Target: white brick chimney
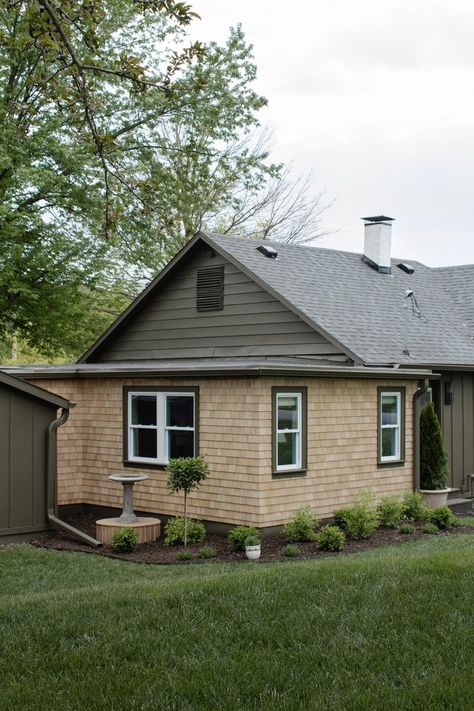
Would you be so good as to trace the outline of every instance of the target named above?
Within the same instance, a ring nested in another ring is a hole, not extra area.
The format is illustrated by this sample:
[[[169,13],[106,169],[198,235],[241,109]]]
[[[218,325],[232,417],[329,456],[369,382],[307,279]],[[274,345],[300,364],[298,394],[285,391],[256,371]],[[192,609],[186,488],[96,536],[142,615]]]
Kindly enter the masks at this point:
[[[364,243],[364,250],[362,260],[372,268],[382,273],[391,273],[391,233],[392,227],[391,222],[395,219],[382,215],[371,217],[363,217],[365,234]]]

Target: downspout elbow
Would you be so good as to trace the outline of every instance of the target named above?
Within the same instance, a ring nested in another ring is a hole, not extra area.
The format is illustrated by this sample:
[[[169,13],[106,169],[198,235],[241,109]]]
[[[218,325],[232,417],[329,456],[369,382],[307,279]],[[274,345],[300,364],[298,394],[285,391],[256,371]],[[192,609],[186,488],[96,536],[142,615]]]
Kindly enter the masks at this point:
[[[47,430],[47,516],[48,520],[54,527],[64,531],[73,537],[86,544],[93,547],[101,546],[101,542],[79,530],[58,518],[56,514],[56,497],[57,475],[57,468],[56,464],[57,458],[56,450],[57,444],[57,431],[59,427],[66,423],[69,417],[69,409],[63,408],[60,416],[49,423]]]

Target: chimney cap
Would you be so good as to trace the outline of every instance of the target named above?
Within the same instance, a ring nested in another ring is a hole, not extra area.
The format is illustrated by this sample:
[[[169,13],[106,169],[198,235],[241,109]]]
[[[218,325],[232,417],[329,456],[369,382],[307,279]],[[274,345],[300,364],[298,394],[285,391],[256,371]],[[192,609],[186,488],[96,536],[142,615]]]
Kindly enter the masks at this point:
[[[360,218],[365,221],[370,223],[374,223],[387,222],[393,221],[396,219],[387,216],[381,215],[377,215],[379,216],[365,217]]]

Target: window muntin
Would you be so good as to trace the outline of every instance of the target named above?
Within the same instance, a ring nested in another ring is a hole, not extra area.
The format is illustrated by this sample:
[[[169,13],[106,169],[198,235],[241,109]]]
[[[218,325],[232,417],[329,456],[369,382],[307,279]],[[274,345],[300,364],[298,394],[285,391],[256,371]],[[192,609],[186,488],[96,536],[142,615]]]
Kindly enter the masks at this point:
[[[126,459],[131,462],[139,462],[157,464],[167,464],[170,458],[194,456],[195,450],[195,397],[193,392],[128,392],[128,455]]]
[[[380,449],[379,456],[381,462],[401,461],[401,434],[402,404],[402,396],[401,392],[387,391],[381,391],[379,404],[380,412],[379,420],[380,424]]]
[[[276,412],[275,420],[276,424],[276,471],[282,471],[302,469],[302,393],[295,393],[284,392],[276,394],[275,402]]]

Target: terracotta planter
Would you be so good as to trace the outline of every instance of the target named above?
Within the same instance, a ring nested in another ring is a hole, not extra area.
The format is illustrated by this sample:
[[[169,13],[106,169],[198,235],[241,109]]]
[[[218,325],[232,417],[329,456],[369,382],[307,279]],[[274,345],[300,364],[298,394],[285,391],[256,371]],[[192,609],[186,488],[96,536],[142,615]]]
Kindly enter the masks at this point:
[[[431,508],[436,508],[448,505],[447,504],[447,499],[450,488],[434,490],[419,490],[422,496],[426,505]]]
[[[245,546],[246,555],[249,560],[257,560],[260,558],[261,552],[261,545],[257,545],[253,546]]]

